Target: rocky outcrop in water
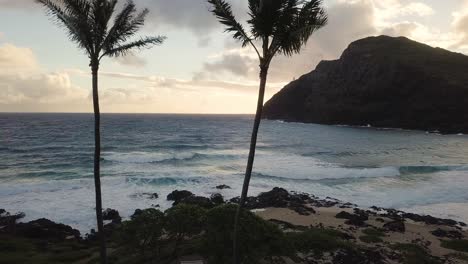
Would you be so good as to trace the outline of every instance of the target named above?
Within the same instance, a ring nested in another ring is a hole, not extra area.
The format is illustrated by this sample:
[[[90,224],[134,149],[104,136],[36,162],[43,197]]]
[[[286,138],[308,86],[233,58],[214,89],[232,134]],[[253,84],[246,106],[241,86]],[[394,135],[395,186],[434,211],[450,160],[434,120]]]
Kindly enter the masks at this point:
[[[292,122],[320,123],[318,124],[367,126],[412,129],[431,131],[437,130],[446,133],[468,133],[468,73],[468,56],[425,45],[402,37],[396,38],[381,36],[367,38],[354,42],[345,50],[340,59],[333,61],[322,61],[312,72],[289,84],[265,104],[264,118]]]

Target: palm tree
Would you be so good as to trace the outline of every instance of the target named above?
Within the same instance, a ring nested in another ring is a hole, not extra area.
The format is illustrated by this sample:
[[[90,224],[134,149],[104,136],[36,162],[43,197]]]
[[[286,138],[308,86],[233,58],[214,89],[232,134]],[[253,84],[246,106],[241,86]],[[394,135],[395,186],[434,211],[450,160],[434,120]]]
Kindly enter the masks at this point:
[[[227,32],[232,33],[234,39],[239,40],[243,47],[250,45],[255,51],[258,56],[260,65],[260,83],[258,101],[251,140],[247,166],[243,186],[240,202],[235,218],[233,244],[233,258],[234,264],[238,264],[237,251],[237,233],[240,212],[245,203],[248,191],[255,156],[255,152],[258,132],[262,115],[265,91],[269,67],[272,60],[277,54],[282,54],[288,56],[298,53],[315,31],[326,25],[327,21],[327,16],[322,6],[322,0],[248,0],[249,14],[250,18],[247,22],[250,27],[250,34],[245,30],[243,25],[237,21],[232,11],[231,5],[224,0],[207,0],[212,7],[211,11],[225,27]],[[260,48],[257,48],[256,43],[260,44]]]
[[[135,49],[139,49],[146,48],[163,43],[165,37],[161,36],[151,37],[146,37],[135,40],[130,40],[144,24],[145,18],[148,13],[148,8],[138,13],[134,1],[128,0],[121,11],[115,17],[112,26],[110,23],[112,17],[118,0],[35,0],[45,7],[49,15],[55,18],[56,22],[67,30],[70,40],[76,43],[80,49],[83,49],[90,59],[90,64],[92,75],[92,82],[95,134],[94,172],[96,203],[96,212],[100,250],[101,263],[107,263],[105,239],[103,227],[102,206],[100,175],[100,154],[101,150],[100,133],[100,113],[98,87],[98,73],[101,59],[105,57],[116,57],[125,55]]]

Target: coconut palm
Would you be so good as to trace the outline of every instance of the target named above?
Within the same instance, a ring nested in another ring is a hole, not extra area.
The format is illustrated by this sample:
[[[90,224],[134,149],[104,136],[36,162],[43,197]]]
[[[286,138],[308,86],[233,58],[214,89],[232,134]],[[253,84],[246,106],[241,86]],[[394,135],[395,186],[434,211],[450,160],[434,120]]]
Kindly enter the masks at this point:
[[[240,211],[244,205],[247,196],[254,160],[258,132],[262,115],[265,91],[269,67],[272,60],[276,55],[281,54],[288,56],[298,53],[315,31],[326,25],[327,21],[327,16],[322,6],[322,0],[248,0],[249,14],[250,18],[247,22],[250,28],[250,34],[245,30],[243,25],[237,21],[232,11],[231,5],[224,0],[207,0],[212,7],[211,11],[225,27],[226,32],[232,33],[233,38],[241,42],[242,47],[251,46],[258,56],[260,69],[260,83],[258,101],[251,140],[247,166],[244,181],[240,202],[236,216],[234,231],[233,252],[234,264],[238,264],[237,253],[237,231]]]
[[[95,131],[94,172],[98,234],[100,242],[100,251],[101,263],[106,263],[107,259],[104,233],[103,228],[102,205],[100,175],[100,154],[101,150],[100,133],[100,113],[98,87],[98,73],[101,60],[105,57],[116,57],[125,55],[131,52],[135,49],[147,48],[158,44],[162,44],[165,38],[161,36],[140,38],[135,40],[133,37],[143,25],[148,12],[148,8],[138,12],[135,5],[131,0],[127,1],[120,12],[114,15],[114,13],[118,0],[35,0],[45,7],[49,15],[54,18],[56,22],[67,30],[70,40],[76,43],[80,49],[84,50],[90,60],[90,66],[92,73],[92,85],[93,103],[95,122]]]

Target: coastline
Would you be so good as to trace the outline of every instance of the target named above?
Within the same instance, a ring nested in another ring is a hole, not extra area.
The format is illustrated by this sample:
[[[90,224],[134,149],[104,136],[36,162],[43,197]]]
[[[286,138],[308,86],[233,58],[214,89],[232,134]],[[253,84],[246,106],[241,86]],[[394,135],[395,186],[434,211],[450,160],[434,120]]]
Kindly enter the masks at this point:
[[[468,226],[464,223],[448,219],[442,219],[426,215],[407,213],[393,209],[387,209],[376,207],[366,208],[360,208],[353,204],[344,202],[331,198],[321,199],[309,194],[289,192],[277,187],[270,191],[247,199],[246,208],[263,219],[277,225],[285,232],[295,232],[302,231],[312,228],[338,231],[346,236],[346,241],[360,248],[379,250],[380,258],[385,258],[387,262],[381,263],[405,263],[407,262],[390,261],[396,246],[403,245],[412,245],[425,251],[429,257],[443,261],[433,263],[468,263],[468,252],[451,249],[443,245],[444,241],[468,241]],[[57,224],[45,219],[24,223],[18,223],[24,228],[35,227],[36,239],[61,233],[63,241],[73,240],[89,242],[93,235],[80,236],[79,232],[68,226]],[[225,204],[234,204],[238,202],[238,197],[225,202],[223,196],[219,194],[213,195],[209,198],[195,195],[189,191],[176,191],[168,195],[167,199],[177,204],[190,204],[206,208],[210,208]],[[107,216],[106,227],[110,230],[118,228],[121,218],[116,210],[109,209]],[[327,263],[331,255],[326,255],[319,259],[317,263]],[[141,195],[142,200],[157,197],[157,194]],[[0,230],[0,236],[11,235],[6,233],[4,225]],[[0,219],[5,220],[6,212],[0,214]],[[230,186],[218,186],[219,191]],[[310,263],[308,262],[285,262],[289,263]],[[45,223],[48,227],[40,226]]]

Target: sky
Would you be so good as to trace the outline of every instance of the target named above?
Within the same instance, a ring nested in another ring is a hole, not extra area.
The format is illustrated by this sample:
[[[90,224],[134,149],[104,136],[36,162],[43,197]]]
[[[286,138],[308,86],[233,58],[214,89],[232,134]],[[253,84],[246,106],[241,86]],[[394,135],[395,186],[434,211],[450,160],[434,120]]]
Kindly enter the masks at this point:
[[[121,58],[103,59],[100,70],[100,95],[102,112],[115,113],[254,113],[258,90],[258,60],[252,48],[243,48],[230,36],[210,13],[206,0],[133,0],[139,8],[149,8],[150,12],[145,25],[139,34],[143,36],[163,35],[168,38],[163,45],[137,52]],[[92,112],[91,81],[88,56],[69,40],[65,31],[48,18],[43,9],[32,0],[0,0],[0,112]],[[468,54],[468,0],[324,0],[324,5],[329,17],[329,24],[313,35],[301,53],[292,57],[278,56],[272,61],[267,88],[267,100],[289,82],[313,70],[320,61],[336,59],[351,42],[365,37],[379,35],[404,36],[429,45]],[[241,21],[247,21],[247,0],[227,0],[232,4],[235,15]]]

